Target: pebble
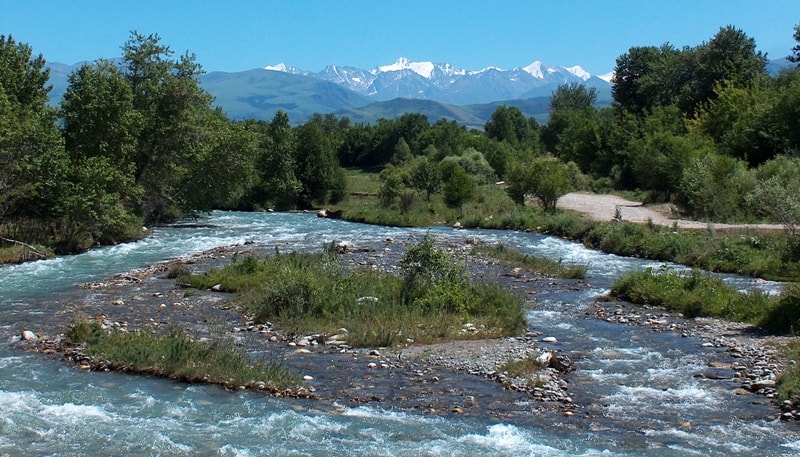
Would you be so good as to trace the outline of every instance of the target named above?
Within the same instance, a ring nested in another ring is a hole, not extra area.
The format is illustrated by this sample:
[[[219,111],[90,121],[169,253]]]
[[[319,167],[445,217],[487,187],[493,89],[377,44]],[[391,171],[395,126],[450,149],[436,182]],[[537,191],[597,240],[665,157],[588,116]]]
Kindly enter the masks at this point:
[[[547,343],[557,343],[558,341],[556,337],[552,337],[552,336],[550,337],[546,337],[542,339],[542,342]]]

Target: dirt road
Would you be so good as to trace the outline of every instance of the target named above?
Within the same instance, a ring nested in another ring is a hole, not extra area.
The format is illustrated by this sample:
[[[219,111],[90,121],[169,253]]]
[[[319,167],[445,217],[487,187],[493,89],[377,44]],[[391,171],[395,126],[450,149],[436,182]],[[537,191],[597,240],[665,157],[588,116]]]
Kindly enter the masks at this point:
[[[600,221],[613,221],[618,209],[622,220],[637,223],[644,223],[650,220],[655,224],[665,226],[672,226],[676,224],[679,228],[690,229],[709,229],[709,223],[705,222],[671,218],[667,209],[660,211],[645,206],[640,202],[633,201],[612,195],[577,192],[564,195],[558,201],[557,208],[575,211],[586,215],[592,219]],[[783,230],[782,225],[770,224],[728,224],[716,223],[712,225],[716,230],[735,229],[770,230]]]

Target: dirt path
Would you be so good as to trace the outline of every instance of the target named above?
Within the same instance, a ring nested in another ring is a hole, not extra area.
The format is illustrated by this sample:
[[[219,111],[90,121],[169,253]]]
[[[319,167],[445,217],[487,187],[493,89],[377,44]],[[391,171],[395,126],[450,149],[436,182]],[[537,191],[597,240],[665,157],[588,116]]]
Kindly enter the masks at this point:
[[[592,219],[600,221],[610,221],[614,219],[618,209],[623,221],[628,221],[636,223],[644,223],[650,220],[655,224],[665,226],[672,226],[676,224],[679,228],[690,229],[709,229],[709,223],[705,222],[671,218],[667,207],[661,211],[643,205],[643,203],[629,200],[613,195],[577,192],[567,194],[561,197],[558,202],[557,207],[566,210],[570,210],[584,214]],[[777,230],[783,230],[782,225],[772,224],[730,224],[714,223],[714,228],[719,230],[732,229]]]

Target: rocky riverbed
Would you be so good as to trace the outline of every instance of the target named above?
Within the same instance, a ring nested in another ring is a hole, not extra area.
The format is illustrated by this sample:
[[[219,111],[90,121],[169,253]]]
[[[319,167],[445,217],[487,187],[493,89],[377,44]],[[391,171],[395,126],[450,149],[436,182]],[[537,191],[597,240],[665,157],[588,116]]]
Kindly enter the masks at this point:
[[[661,308],[600,299],[595,302],[587,316],[623,325],[646,326],[657,332],[673,332],[685,337],[692,337],[702,340],[701,346],[707,350],[707,369],[694,373],[694,377],[733,382],[739,384],[736,394],[771,400],[777,397],[776,380],[786,363],[781,354],[781,349],[789,343],[792,337],[772,335],[753,325],[703,317],[686,319],[679,313],[670,313]],[[788,400],[780,405],[781,411],[780,418],[784,420],[800,420],[800,405]]]
[[[106,278],[103,282],[85,284],[49,308],[56,310],[43,317],[40,328],[30,329],[18,338],[19,346],[50,357],[71,359],[79,369],[103,369],[101,365],[64,351],[59,336],[75,316],[98,320],[107,328],[163,330],[177,325],[196,338],[213,338],[221,334],[229,336],[254,356],[279,362],[302,377],[305,385],[294,396],[315,398],[320,408],[339,408],[374,402],[384,408],[411,410],[440,415],[470,415],[522,422],[533,412],[551,412],[578,417],[584,412],[569,393],[569,371],[581,368],[570,360],[570,354],[555,354],[539,344],[555,342],[557,335],[538,334],[535,323],[529,323],[529,332],[519,337],[492,340],[480,339],[479,330],[468,324],[462,329],[473,339],[438,344],[366,349],[349,347],[344,338],[328,335],[301,335],[288,333],[269,324],[255,325],[230,306],[231,295],[210,290],[188,292],[166,276],[177,262],[197,272],[226,263],[232,256],[273,252],[275,247],[250,244],[223,248]],[[781,340],[761,335],[749,326],[705,319],[688,320],[659,310],[599,300],[587,316],[624,325],[648,325],[655,331],[670,331],[708,340],[709,368],[695,375],[710,379],[740,381],[742,393],[767,402],[775,395],[775,378],[783,365],[773,344]],[[467,255],[477,240],[466,238],[440,246],[466,259],[469,272],[478,280],[496,281],[531,298],[544,291],[579,290],[588,286],[581,280],[559,280],[532,273],[516,271]],[[368,245],[340,244],[344,264],[394,271],[405,248],[418,241],[410,238]],[[515,376],[502,369],[509,361],[538,360],[539,370]],[[722,351],[742,362],[716,362],[713,356]],[[783,419],[798,417],[796,405],[784,405]]]

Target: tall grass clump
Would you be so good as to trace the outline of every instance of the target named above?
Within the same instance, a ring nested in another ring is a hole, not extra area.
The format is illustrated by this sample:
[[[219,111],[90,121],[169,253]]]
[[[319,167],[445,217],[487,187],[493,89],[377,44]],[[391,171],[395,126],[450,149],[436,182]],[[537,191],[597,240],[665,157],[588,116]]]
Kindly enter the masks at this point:
[[[233,388],[244,387],[279,392],[300,385],[296,377],[276,363],[255,360],[233,345],[230,340],[220,337],[209,343],[192,340],[182,329],[172,328],[164,335],[157,335],[144,331],[125,332],[117,331],[105,332],[97,322],[80,319],[72,322],[65,335],[72,344],[83,345],[83,352],[97,360],[103,361],[113,370],[151,374],[187,382],[205,382],[218,384]]]
[[[678,273],[667,268],[655,269],[649,268],[642,271],[631,272],[618,279],[613,285],[610,296],[636,303],[654,305],[681,312],[688,317],[705,316],[755,324],[774,332],[785,333],[793,333],[800,330],[800,287],[796,285],[788,285],[778,296],[769,296],[755,289],[747,292],[741,292],[726,284],[721,279],[696,270],[689,273]]]
[[[205,274],[192,276],[187,280],[193,287],[202,288],[220,285],[220,289],[238,293],[237,301],[243,310],[257,322],[271,321],[288,331],[332,333],[343,327],[348,330],[347,343],[356,346],[387,346],[404,342],[430,342],[440,339],[474,337],[496,337],[519,334],[524,328],[524,315],[517,296],[492,284],[470,283],[464,268],[445,252],[435,248],[433,237],[427,236],[423,241],[409,249],[400,263],[402,276],[366,269],[344,269],[334,252],[328,250],[317,253],[299,252],[279,253],[260,259],[249,257]],[[466,333],[462,330],[467,322],[481,331]]]

